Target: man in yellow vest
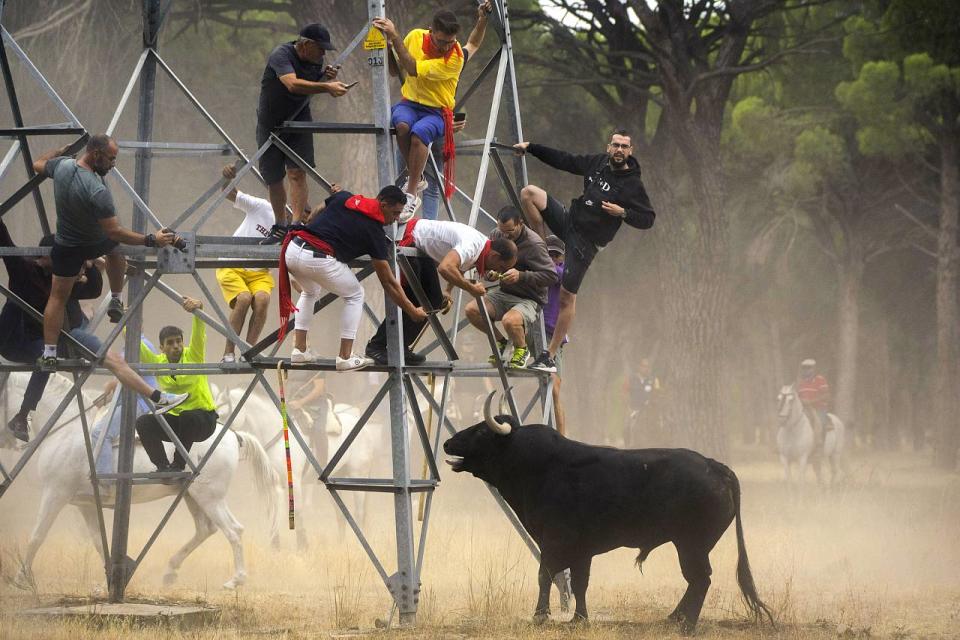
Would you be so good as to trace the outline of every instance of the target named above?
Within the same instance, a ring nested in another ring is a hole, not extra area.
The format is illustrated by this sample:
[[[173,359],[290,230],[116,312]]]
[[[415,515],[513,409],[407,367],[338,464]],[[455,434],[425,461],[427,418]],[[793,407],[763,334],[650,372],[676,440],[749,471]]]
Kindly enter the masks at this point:
[[[384,18],[373,19],[373,25],[383,32],[388,44],[396,54],[398,65],[390,58],[391,69],[406,75],[401,91],[403,99],[392,107],[391,124],[396,129],[397,141],[402,155],[406,162],[409,176],[403,189],[407,196],[407,204],[400,216],[401,224],[413,217],[420,204],[420,193],[426,186],[423,176],[431,142],[442,139],[443,145],[445,194],[449,197],[453,194],[454,151],[453,132],[453,110],[457,86],[464,61],[463,50],[457,40],[460,26],[455,14],[448,10],[441,10],[434,15],[429,29],[412,29],[403,40],[391,20]]]
[[[188,452],[193,443],[205,440],[211,436],[215,430],[218,418],[216,407],[206,375],[158,375],[157,379],[161,389],[169,392],[188,395],[188,399],[165,415],[166,421]],[[141,342],[140,357],[143,363],[202,363],[206,362],[205,349],[206,335],[204,323],[196,314],[193,319],[190,341],[184,346],[182,329],[175,326],[167,326],[161,329],[159,336],[161,353],[155,354],[145,343]],[[171,441],[154,414],[146,414],[137,419],[136,429],[144,449],[157,471],[184,471],[186,463],[178,451],[174,454],[173,464],[169,463],[162,443]],[[188,297],[183,297],[183,308],[189,313],[202,308],[202,302]]]

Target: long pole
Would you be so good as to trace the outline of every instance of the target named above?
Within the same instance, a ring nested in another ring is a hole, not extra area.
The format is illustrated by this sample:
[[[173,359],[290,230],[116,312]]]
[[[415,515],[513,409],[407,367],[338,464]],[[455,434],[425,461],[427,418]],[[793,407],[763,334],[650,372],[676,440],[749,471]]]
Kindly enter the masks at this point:
[[[110,570],[108,577],[110,602],[124,601],[125,590],[136,564],[128,554],[129,528],[132,493],[132,480],[129,476],[133,470],[134,448],[134,428],[138,398],[134,391],[124,388],[122,394],[121,430],[118,457],[118,478],[111,547]],[[138,117],[138,141],[149,142],[153,139],[154,108],[156,84],[156,58],[148,55],[141,72]],[[131,364],[139,363],[139,348],[142,329],[142,306],[130,311],[125,340],[125,358]],[[160,24],[160,0],[143,0],[143,48],[156,47]],[[137,152],[135,168],[135,190],[146,204],[149,200],[151,158],[149,149],[142,149]],[[138,297],[144,286],[143,271],[136,270],[128,279],[128,304]],[[146,216],[140,208],[135,206],[133,210],[132,229],[142,234],[146,231]]]

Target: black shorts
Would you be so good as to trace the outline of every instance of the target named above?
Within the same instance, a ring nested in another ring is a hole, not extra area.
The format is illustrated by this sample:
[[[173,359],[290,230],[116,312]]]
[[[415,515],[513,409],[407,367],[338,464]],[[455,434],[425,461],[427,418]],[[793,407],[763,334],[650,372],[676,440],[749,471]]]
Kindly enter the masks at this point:
[[[560,202],[551,196],[547,194],[547,206],[540,212],[546,224],[554,234],[565,242],[565,254],[564,272],[561,282],[561,286],[570,293],[576,294],[598,250],[593,244],[583,239],[574,227],[571,214]]]
[[[62,277],[71,277],[78,276],[86,261],[95,259],[110,253],[118,246],[117,242],[107,239],[96,244],[76,246],[62,246],[55,241],[51,249],[51,255],[52,267],[54,275]]]
[[[281,182],[285,176],[287,168],[298,168],[297,164],[274,144],[261,157],[259,161],[259,169],[267,185]],[[315,166],[312,134],[284,134],[277,136],[311,167]],[[270,138],[270,130],[258,124],[257,129],[257,144],[259,149]]]

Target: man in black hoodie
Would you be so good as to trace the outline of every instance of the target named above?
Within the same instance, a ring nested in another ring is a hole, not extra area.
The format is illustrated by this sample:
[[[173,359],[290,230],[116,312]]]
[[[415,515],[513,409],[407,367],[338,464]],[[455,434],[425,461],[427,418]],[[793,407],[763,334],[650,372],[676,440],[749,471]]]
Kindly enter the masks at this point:
[[[518,154],[530,153],[550,166],[583,177],[583,194],[572,201],[569,210],[538,186],[528,185],[521,190],[521,204],[529,226],[542,237],[546,237],[545,225],[566,243],[566,260],[560,295],[560,309],[554,334],[546,352],[540,354],[530,368],[556,372],[554,358],[570,328],[575,314],[576,295],[587,271],[596,254],[613,239],[623,222],[639,229],[651,229],[656,215],[642,182],[639,164],[632,156],[633,149],[629,133],[621,129],[613,133],[606,153],[593,155],[574,155],[541,145],[524,142],[513,145]]]

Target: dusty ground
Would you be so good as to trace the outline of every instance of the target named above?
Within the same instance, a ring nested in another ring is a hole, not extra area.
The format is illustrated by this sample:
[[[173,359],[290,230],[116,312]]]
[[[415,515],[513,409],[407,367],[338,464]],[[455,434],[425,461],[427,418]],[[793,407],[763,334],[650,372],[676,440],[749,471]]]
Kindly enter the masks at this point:
[[[780,630],[747,624],[734,581],[735,540],[731,529],[713,552],[714,581],[705,606],[698,635],[711,638],[960,638],[960,477],[933,472],[926,458],[901,454],[852,456],[850,480],[829,495],[811,488],[803,498],[790,497],[780,482],[779,469],[769,451],[737,451],[735,468],[743,483],[747,547],[761,596],[776,610]],[[182,633],[156,629],[96,628],[64,623],[39,623],[18,617],[17,610],[67,599],[102,596],[103,580],[98,558],[75,511],[65,510],[35,564],[37,592],[16,591],[8,582],[32,526],[35,496],[26,484],[13,488],[11,500],[0,501],[0,638],[14,640],[25,638],[296,638],[352,635],[354,629],[371,630],[389,615],[390,603],[381,582],[352,535],[340,540],[329,498],[320,493],[309,550],[298,554],[292,533],[284,531],[283,548],[275,552],[268,544],[262,506],[244,475],[231,496],[231,505],[247,529],[244,537],[249,574],[248,585],[233,593],[219,589],[233,571],[228,545],[218,533],[185,562],[177,587],[164,590],[159,581],[167,558],[193,531],[187,515],[177,514],[132,582],[129,593],[132,598],[214,604],[223,608],[222,622],[217,627]],[[633,567],[633,551],[621,550],[595,559],[589,594],[592,622],[589,628],[568,628],[554,598],[555,621],[538,628],[528,622],[535,598],[535,563],[480,484],[471,477],[447,473],[435,500],[417,629],[389,632],[396,637],[477,638],[676,638],[675,628],[660,623],[682,594],[683,583],[672,548],[661,547],[646,561],[643,576]],[[392,503],[382,496],[370,499],[374,545],[389,568],[393,563],[390,542]],[[151,505],[134,511],[141,525],[131,547],[137,550],[161,512]]]

